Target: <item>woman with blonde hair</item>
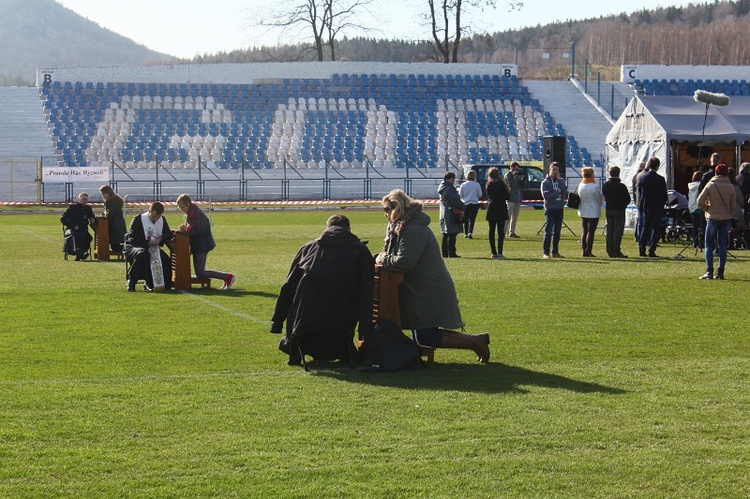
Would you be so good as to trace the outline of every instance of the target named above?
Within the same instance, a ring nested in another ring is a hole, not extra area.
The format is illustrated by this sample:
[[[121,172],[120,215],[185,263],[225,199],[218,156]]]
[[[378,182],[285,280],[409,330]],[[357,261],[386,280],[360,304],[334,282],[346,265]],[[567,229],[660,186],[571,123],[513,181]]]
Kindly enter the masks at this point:
[[[389,223],[383,251],[377,256],[376,263],[386,269],[404,273],[404,278],[399,287],[399,296],[402,328],[412,330],[412,336],[417,343],[437,348],[469,349],[475,351],[478,362],[487,363],[490,356],[489,346],[490,339],[488,334],[469,335],[452,330],[464,327],[453,282],[441,256],[441,250],[430,227],[430,218],[424,211],[421,203],[412,199],[401,190],[393,190],[382,199],[382,205]]]
[[[579,185],[577,191],[580,198],[580,204],[578,208],[578,214],[581,219],[582,225],[582,234],[581,238],[582,256],[587,257],[594,257],[592,250],[595,233],[601,213],[603,198],[601,190],[595,181],[594,174],[594,168],[585,166],[582,170],[582,181]]]

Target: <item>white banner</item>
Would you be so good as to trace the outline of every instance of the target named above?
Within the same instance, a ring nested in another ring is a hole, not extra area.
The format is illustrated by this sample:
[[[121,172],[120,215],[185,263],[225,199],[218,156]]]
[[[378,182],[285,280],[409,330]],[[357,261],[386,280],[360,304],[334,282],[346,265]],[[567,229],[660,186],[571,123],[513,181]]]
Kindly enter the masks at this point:
[[[109,167],[44,167],[42,173],[42,179],[43,183],[57,183],[80,182],[94,182],[109,183]]]

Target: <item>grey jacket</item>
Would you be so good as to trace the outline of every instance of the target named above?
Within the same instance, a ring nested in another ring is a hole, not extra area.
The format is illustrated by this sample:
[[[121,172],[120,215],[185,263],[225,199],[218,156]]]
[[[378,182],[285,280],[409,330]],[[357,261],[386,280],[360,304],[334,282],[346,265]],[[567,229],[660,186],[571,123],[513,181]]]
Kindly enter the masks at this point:
[[[422,329],[434,327],[456,329],[464,327],[453,281],[444,263],[438,243],[430,227],[430,217],[421,210],[421,206],[408,212],[390,228],[381,257],[382,266],[388,270],[404,272],[404,279],[399,288],[402,329]]]
[[[455,208],[465,212],[466,206],[461,200],[460,196],[456,188],[446,181],[442,181],[438,189],[438,193],[440,196],[440,221],[441,233],[446,234],[457,234],[463,231],[463,224],[454,222],[452,209]]]

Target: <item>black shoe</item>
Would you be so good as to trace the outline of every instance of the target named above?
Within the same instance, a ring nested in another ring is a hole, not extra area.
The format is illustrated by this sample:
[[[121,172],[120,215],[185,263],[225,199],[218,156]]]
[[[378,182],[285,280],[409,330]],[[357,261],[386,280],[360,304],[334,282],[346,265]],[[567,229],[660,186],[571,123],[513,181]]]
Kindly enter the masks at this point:
[[[621,253],[617,255],[616,254],[616,258],[628,258],[628,255],[626,255],[622,253]]]
[[[724,280],[724,270],[725,269],[721,268],[717,270],[717,273],[714,278],[720,280]]]
[[[135,292],[136,290],[136,282],[132,281],[129,281],[127,285],[127,288],[128,292]]]
[[[449,258],[462,258],[459,255],[455,254],[453,255],[449,255],[448,259]]]
[[[649,253],[648,256],[648,258],[660,258],[654,253]]]

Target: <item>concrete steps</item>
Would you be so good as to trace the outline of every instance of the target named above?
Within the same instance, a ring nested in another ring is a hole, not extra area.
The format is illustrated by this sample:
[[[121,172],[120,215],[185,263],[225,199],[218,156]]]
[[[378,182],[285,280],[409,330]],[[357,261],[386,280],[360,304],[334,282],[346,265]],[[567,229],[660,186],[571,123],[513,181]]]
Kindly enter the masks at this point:
[[[541,105],[564,127],[566,135],[574,136],[580,147],[585,147],[595,160],[604,156],[606,150],[605,145],[606,136],[613,126],[570,81],[536,81],[524,80],[523,84],[529,89],[533,98],[538,99]]]
[[[35,87],[0,87],[0,157],[33,157],[37,160],[42,157],[54,156],[54,151],[38,91]]]

